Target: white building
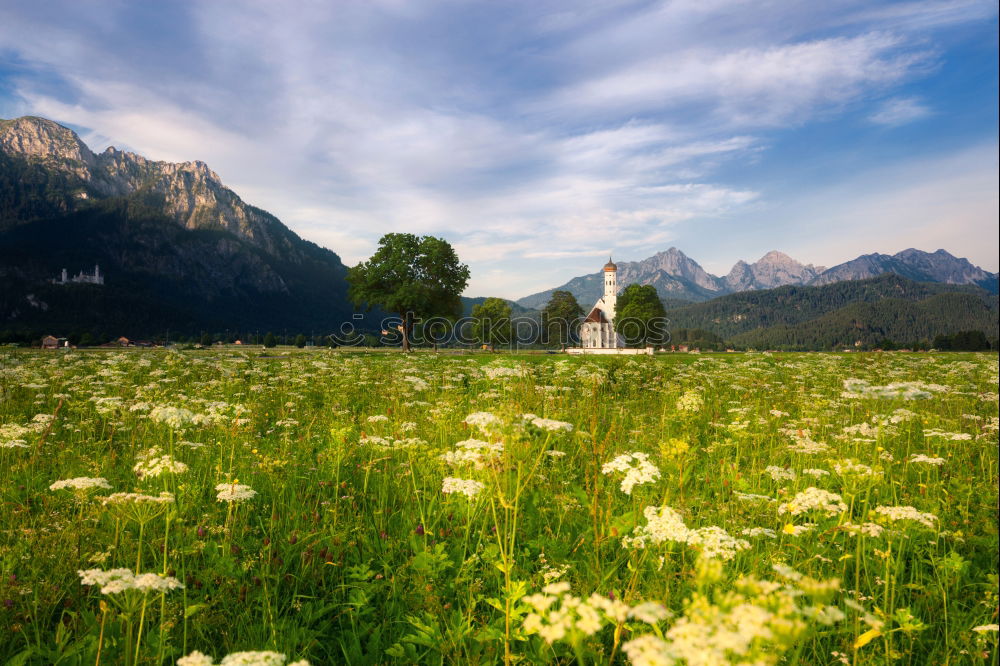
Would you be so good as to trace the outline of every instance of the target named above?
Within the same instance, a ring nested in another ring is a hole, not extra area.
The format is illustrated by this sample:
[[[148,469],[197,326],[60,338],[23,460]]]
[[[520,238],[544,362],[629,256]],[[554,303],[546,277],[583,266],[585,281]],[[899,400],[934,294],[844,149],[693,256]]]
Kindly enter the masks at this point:
[[[80,270],[78,274],[71,278],[68,277],[67,269],[63,268],[59,278],[52,280],[52,284],[59,284],[64,285],[74,283],[81,283],[99,285],[104,285],[104,276],[100,274],[99,266],[95,265],[93,275]]]
[[[617,296],[617,267],[610,259],[603,269],[604,281],[604,295],[597,302],[586,317],[580,329],[581,346],[585,349],[615,349],[624,347],[624,342],[614,329],[614,324]]]

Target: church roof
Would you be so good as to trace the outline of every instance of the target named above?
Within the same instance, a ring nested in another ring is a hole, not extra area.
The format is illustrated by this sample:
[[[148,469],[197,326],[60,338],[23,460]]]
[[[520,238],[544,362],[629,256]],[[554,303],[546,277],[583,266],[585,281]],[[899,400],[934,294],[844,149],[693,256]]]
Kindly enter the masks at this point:
[[[598,307],[594,307],[590,312],[585,319],[585,323],[590,323],[594,322],[599,323],[609,323],[607,319],[603,310]]]
[[[604,266],[603,270],[606,272],[617,272],[617,265],[612,261],[610,257],[608,263]]]

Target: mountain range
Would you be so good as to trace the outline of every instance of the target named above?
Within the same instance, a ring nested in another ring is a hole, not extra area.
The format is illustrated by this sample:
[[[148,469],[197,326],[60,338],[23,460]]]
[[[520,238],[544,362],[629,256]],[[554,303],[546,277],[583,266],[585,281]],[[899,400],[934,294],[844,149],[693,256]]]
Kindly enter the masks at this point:
[[[998,291],[998,277],[970,263],[967,259],[957,258],[944,250],[929,253],[910,248],[894,255],[868,254],[830,268],[801,263],[781,252],[771,251],[754,263],[738,261],[726,276],[719,277],[711,274],[677,248],[673,247],[641,261],[633,262],[618,262],[618,285],[634,284],[653,285],[667,306],[706,301],[729,294],[793,285],[816,286],[851,280],[861,280],[889,273],[900,275],[916,281],[979,286],[994,293]],[[542,308],[556,290],[570,291],[585,308],[603,295],[603,273],[594,273],[574,278],[563,285],[519,299],[516,303],[527,308]]]
[[[334,329],[353,312],[346,298],[346,268],[336,254],[299,237],[274,216],[241,200],[204,162],[168,163],[112,148],[95,155],[73,131],[46,118],[26,117],[0,121],[0,328],[82,329],[111,334],[149,335],[172,328],[176,331],[221,330],[232,327],[303,331]],[[98,264],[107,278],[104,287],[82,284],[56,285],[50,283],[65,267],[71,274]]]

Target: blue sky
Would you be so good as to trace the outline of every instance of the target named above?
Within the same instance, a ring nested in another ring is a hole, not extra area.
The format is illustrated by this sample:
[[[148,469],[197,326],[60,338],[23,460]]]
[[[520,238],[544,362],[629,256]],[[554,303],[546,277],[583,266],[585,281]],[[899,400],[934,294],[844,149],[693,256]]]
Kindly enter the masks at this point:
[[[517,298],[600,268],[606,256],[635,261],[675,245],[716,274],[777,248],[806,263],[832,265],[864,253],[943,248],[995,272],[998,268],[997,12],[993,1],[945,0],[883,3],[855,0],[821,2],[706,0],[604,2],[367,0],[363,2],[85,2],[69,1],[0,3],[0,118],[34,113],[73,126],[96,151],[111,144],[166,161],[204,160],[246,201],[271,211],[302,236],[335,250],[350,264],[368,257],[383,232],[405,231],[446,237],[473,269],[469,293]]]

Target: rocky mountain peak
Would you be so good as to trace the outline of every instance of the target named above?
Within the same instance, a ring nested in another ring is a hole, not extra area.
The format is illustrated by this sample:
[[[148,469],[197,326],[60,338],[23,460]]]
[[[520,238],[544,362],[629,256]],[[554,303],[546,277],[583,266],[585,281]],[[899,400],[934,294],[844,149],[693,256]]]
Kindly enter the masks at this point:
[[[0,122],[0,150],[42,166],[68,179],[67,185],[81,194],[68,200],[70,208],[90,205],[91,200],[109,197],[137,197],[153,203],[181,225],[189,229],[217,229],[229,231],[270,252],[276,252],[281,242],[280,224],[271,216],[246,205],[236,194],[224,186],[220,178],[204,161],[174,163],[152,160],[137,154],[111,147],[96,156],[72,130],[47,119],[28,116]]]
[[[648,279],[644,281],[641,276],[649,276],[660,271],[670,276],[684,279],[704,289],[714,290],[718,288],[718,279],[708,273],[695,261],[690,258],[676,247],[672,247],[640,262],[626,262],[619,264],[620,275],[619,282],[624,284],[623,280],[633,280],[648,283]]]
[[[26,116],[10,120],[0,120],[0,149],[11,155],[53,163],[59,163],[62,169],[71,171],[81,178],[89,178],[90,170],[96,165],[96,157],[74,131],[47,119],[33,116]]]
[[[801,265],[801,264],[786,254],[777,250],[773,250],[768,252],[755,263],[757,265],[779,264],[786,265],[790,264]]]

